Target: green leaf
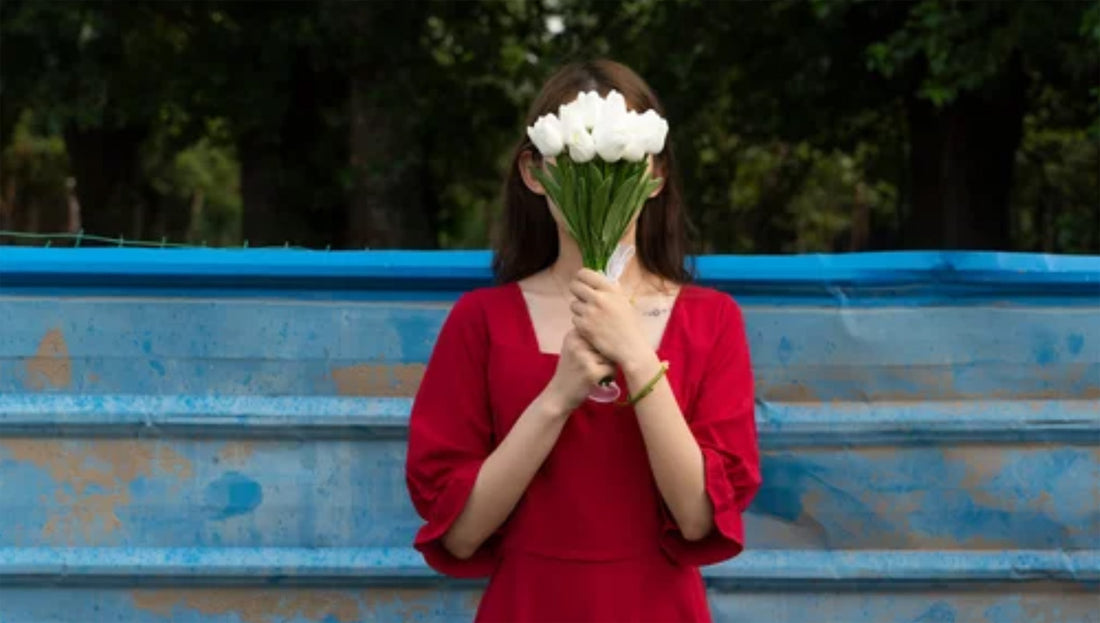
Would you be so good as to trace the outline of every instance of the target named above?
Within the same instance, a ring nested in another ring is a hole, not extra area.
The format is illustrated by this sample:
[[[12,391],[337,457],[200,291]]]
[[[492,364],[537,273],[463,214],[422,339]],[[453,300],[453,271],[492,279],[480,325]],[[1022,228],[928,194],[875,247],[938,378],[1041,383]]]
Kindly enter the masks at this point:
[[[562,188],[560,183],[552,173],[549,174],[538,167],[531,167],[531,174],[536,178],[546,191],[548,195],[552,199],[557,203],[562,193]]]
[[[578,222],[576,216],[576,211],[572,205],[572,195],[568,178],[571,171],[568,165],[558,166],[552,163],[547,164],[548,173],[537,167],[533,167],[532,172],[546,190],[548,196],[560,210],[565,221],[564,225],[570,235],[576,238]]]
[[[612,202],[609,216],[603,224],[601,239],[606,241],[610,244],[617,243],[624,233],[630,218],[630,209],[632,198],[636,193],[637,179],[627,177],[620,186]]]
[[[598,163],[594,159],[589,167],[586,168],[590,171],[590,179],[593,184],[592,188],[599,188],[604,182],[606,175],[604,168],[604,163]]]
[[[582,171],[578,171],[576,182],[576,198],[577,214],[580,215],[580,225],[579,229],[582,237],[578,242],[582,247],[588,247],[590,238],[591,224],[587,194],[587,178]]]
[[[602,175],[599,170],[601,165],[594,160],[584,166],[586,177],[586,193],[584,198],[586,210],[588,227],[588,239],[593,248],[598,248],[600,229],[606,210],[598,201],[598,194],[602,185]]]
[[[609,178],[605,178],[595,191],[593,197],[593,212],[596,216],[596,223],[601,223],[606,222],[611,214],[610,210],[611,206],[611,193],[613,180]],[[605,237],[601,231],[601,239],[606,242]]]

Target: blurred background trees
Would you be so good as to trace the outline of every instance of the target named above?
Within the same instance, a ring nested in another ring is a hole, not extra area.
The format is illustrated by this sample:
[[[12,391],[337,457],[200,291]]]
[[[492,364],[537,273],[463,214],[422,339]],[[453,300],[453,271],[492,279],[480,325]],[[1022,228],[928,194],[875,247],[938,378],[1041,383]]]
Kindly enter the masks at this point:
[[[700,250],[708,253],[843,251],[906,248],[987,249],[1100,253],[1100,4],[1093,2],[996,2],[821,0],[722,2],[699,0],[568,0],[235,2],[222,0],[40,2],[7,0],[0,4],[0,230],[55,232],[82,230],[99,235],[217,245],[294,245],[341,248],[454,248],[486,246],[509,150],[521,136],[524,111],[544,78],[563,62],[605,55],[629,64],[649,81],[666,104]]]

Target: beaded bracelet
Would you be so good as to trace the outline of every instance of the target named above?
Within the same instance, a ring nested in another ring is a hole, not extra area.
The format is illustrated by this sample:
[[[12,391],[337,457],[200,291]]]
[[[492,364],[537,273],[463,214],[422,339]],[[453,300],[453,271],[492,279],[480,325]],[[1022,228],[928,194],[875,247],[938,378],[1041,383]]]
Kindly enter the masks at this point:
[[[618,401],[619,406],[633,406],[652,392],[662,377],[668,372],[668,361],[661,361],[659,370],[654,376],[638,393],[626,400]]]

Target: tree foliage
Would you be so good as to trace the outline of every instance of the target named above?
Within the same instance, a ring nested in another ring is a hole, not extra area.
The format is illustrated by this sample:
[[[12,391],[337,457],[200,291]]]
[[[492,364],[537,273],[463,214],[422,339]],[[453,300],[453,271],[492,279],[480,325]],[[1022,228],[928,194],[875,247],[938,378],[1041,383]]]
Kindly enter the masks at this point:
[[[564,61],[608,55],[636,68],[664,99],[701,250],[709,252],[809,252],[914,247],[1023,249],[1063,252],[1100,251],[1100,80],[1100,5],[1093,2],[998,2],[831,0],[719,3],[700,0],[567,0],[238,2],[210,0],[51,3],[7,0],[0,5],[0,216],[9,227],[70,225],[67,181],[74,179],[83,227],[98,234],[199,242],[429,248],[485,246],[511,148],[521,137],[524,111],[543,79]]]

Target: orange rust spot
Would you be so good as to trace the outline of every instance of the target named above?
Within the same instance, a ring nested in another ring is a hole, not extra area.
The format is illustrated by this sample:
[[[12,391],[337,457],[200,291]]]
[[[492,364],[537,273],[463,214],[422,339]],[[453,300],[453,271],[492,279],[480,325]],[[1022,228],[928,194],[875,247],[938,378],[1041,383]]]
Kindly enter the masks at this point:
[[[362,593],[363,602],[367,610],[368,620],[379,620],[384,613],[377,612],[381,608],[396,605],[401,613],[401,620],[429,617],[432,613],[429,604],[433,593],[422,589],[386,588],[378,588]]]
[[[976,497],[982,495],[989,482],[998,477],[1005,469],[1007,458],[1002,449],[983,447],[964,446],[945,448],[941,451],[945,462],[962,464],[965,469],[965,476],[961,479],[960,484],[979,503],[993,502],[993,499],[980,499]],[[1026,451],[1032,443],[1013,447],[1014,451]],[[1040,453],[1044,449],[1039,448]]]
[[[360,364],[336,369],[331,373],[339,394],[350,396],[408,397],[414,396],[426,367],[422,364],[403,364],[397,365],[375,364]]]
[[[771,384],[761,381],[758,385],[758,392],[761,397],[771,401],[787,403],[807,403],[820,402],[820,398],[806,385],[796,381],[787,383]]]
[[[58,503],[68,510],[63,517],[51,516],[42,530],[42,537],[54,539],[59,531],[71,542],[75,533],[79,533],[85,542],[95,543],[97,534],[113,533],[121,528],[122,524],[116,513],[116,508],[129,502],[129,493],[117,490],[103,493],[93,493],[82,496],[71,496],[59,489],[54,492]]]
[[[59,520],[57,516],[51,516],[41,530],[42,537],[47,540],[52,540],[57,532]]]
[[[902,525],[906,517],[920,511],[918,510],[923,506],[927,491],[917,491],[901,495],[888,497],[876,501],[872,508],[877,517],[886,519],[888,523],[895,525]]]
[[[71,385],[72,379],[71,361],[67,346],[60,329],[52,329],[46,333],[40,342],[34,356],[26,361],[26,387],[33,390],[44,390],[47,385],[53,388],[65,388]]]
[[[961,391],[957,384],[957,372],[952,365],[831,365],[803,366],[789,376],[777,369],[757,370],[757,395],[768,401],[799,403],[824,401],[810,386],[833,387],[848,400],[909,402],[916,401],[973,400],[1040,400],[1063,399],[1090,400],[1100,399],[1100,384],[1088,377],[1092,365],[1075,363],[1043,368],[1022,364],[1019,370],[1000,368],[986,371],[991,381],[1000,380],[1000,387],[984,392]],[[1022,387],[1013,380],[1024,374],[1033,379],[1050,383],[1051,389],[1043,389],[1030,384]]]
[[[153,475],[155,469],[179,479],[191,478],[193,471],[191,462],[163,443],[128,440],[94,440],[80,441],[49,439],[12,439],[0,441],[13,460],[31,463],[49,473],[56,484],[54,499],[65,511],[49,517],[41,529],[42,538],[55,542],[73,543],[78,533],[86,541],[94,542],[121,529],[117,511],[131,502],[129,486],[135,479]]]
[[[241,464],[247,461],[255,453],[255,442],[249,441],[228,441],[223,444],[217,455],[218,460],[222,462]]]
[[[367,619],[362,616],[360,601],[350,594],[328,590],[285,589],[281,590],[259,589],[210,588],[190,590],[178,589],[154,590],[137,590],[131,594],[135,607],[164,616],[171,616],[176,608],[184,608],[196,611],[206,616],[234,614],[244,623],[270,623],[292,619],[322,620],[334,618],[342,623],[353,623]]]
[[[948,536],[920,536],[914,540],[914,549],[922,549],[927,550],[932,549],[946,551],[1000,551],[1011,550],[1019,544],[1010,537],[994,538],[981,535],[972,535],[963,540]]]

